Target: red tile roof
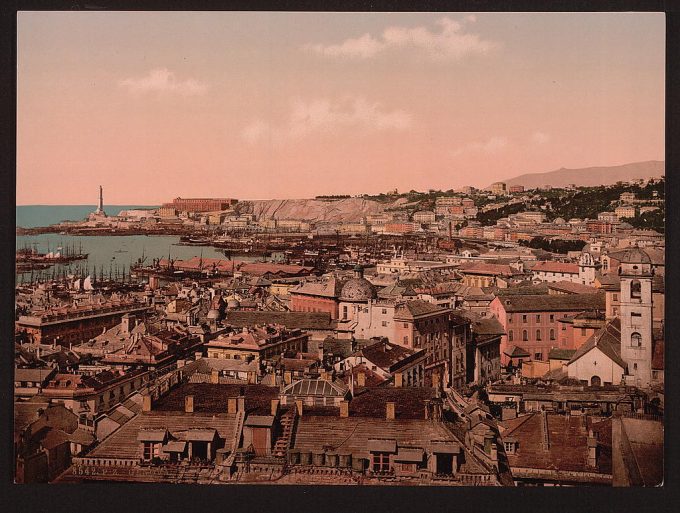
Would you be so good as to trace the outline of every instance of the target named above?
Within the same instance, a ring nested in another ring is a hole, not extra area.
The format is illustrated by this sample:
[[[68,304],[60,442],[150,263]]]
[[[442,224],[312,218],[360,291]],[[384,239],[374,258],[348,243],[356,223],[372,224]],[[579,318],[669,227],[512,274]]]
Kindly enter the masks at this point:
[[[538,261],[531,270],[534,272],[548,272],[565,273],[578,274],[579,270],[578,264],[572,263],[568,263],[548,261]]]

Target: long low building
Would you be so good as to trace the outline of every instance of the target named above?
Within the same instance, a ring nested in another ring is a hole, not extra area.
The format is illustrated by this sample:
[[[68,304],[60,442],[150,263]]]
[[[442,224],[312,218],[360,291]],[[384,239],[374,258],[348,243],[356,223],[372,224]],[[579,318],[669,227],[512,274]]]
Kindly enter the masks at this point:
[[[89,304],[65,307],[48,311],[38,311],[30,315],[20,316],[16,323],[16,329],[25,332],[33,342],[47,344],[58,343],[62,345],[77,344],[88,341],[101,333],[103,328],[109,329],[121,322],[122,317],[126,314],[143,314],[149,311],[150,307],[145,303],[133,300],[112,301],[102,304]]]

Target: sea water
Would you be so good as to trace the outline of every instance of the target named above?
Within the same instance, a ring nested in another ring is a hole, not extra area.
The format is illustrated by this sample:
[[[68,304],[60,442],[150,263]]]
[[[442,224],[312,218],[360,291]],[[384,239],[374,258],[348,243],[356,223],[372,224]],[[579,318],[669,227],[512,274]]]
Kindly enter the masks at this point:
[[[194,257],[213,258],[228,260],[220,249],[209,246],[178,245],[179,236],[141,235],[97,235],[70,235],[54,233],[16,236],[16,249],[34,248],[41,253],[61,251],[63,255],[69,252],[88,253],[87,259],[74,261],[67,264],[54,266],[55,271],[60,272],[64,268],[69,272],[81,274],[95,274],[99,276],[102,271],[105,276],[128,274],[130,267],[143,258],[145,265],[150,265],[154,258],[169,258],[182,260]],[[17,207],[17,227],[22,220],[24,227],[48,226],[64,220],[81,220],[96,207],[70,206],[31,207]],[[120,206],[118,207],[106,207],[107,213],[116,214],[121,210],[133,208],[151,208]],[[238,256],[238,260],[254,261],[257,257]],[[52,267],[42,272],[44,276],[52,276]],[[29,271],[24,277],[31,276]],[[81,215],[84,208],[85,214]]]

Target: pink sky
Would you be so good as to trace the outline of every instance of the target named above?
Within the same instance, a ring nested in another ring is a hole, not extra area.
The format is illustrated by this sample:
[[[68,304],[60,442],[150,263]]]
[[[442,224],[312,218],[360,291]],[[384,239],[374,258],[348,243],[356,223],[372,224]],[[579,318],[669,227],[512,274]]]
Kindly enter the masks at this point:
[[[528,14],[524,13],[426,14],[239,13],[21,12],[18,19],[17,204],[94,204],[101,183],[108,204],[158,204],[178,196],[223,196],[243,199],[308,197],[320,194],[376,193],[390,189],[449,189],[467,185],[480,186],[528,172],[664,159],[664,14],[652,13]]]

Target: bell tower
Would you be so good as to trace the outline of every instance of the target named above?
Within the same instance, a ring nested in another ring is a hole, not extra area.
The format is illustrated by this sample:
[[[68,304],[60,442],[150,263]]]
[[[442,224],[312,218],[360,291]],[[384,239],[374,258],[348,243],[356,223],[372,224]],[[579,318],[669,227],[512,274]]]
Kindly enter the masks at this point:
[[[619,273],[621,286],[620,309],[621,335],[621,356],[628,366],[624,378],[627,384],[643,388],[649,387],[651,383],[652,343],[653,338],[652,331],[652,288],[653,272],[650,256],[639,248],[635,247],[627,251],[620,260]]]

